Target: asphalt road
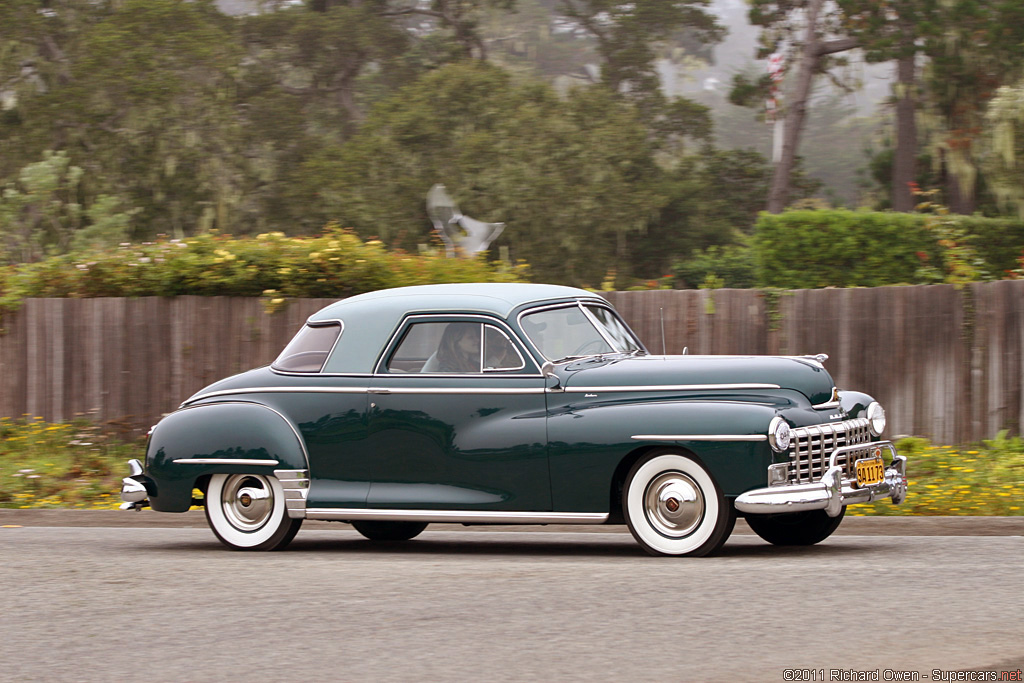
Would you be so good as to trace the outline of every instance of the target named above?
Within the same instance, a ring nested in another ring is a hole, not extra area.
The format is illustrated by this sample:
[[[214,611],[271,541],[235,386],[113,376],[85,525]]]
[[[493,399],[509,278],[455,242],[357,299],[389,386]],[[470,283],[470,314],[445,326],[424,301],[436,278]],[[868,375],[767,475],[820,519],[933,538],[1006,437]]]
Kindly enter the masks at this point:
[[[286,552],[254,554],[227,551],[207,529],[191,527],[196,515],[156,515],[150,519],[178,518],[179,528],[71,525],[83,515],[37,515],[2,511],[0,523],[0,681],[98,681],[144,679],[150,681],[532,681],[794,681],[787,670],[805,669],[803,680],[851,680],[850,671],[893,681],[893,672],[911,672],[931,681],[935,672],[1015,670],[1024,663],[1024,541],[1019,520],[976,523],[977,536],[960,520],[945,534],[935,535],[936,523],[922,520],[922,536],[909,524],[845,522],[839,533],[817,547],[777,549],[740,530],[717,558],[655,558],[645,555],[627,533],[610,528],[517,530],[436,526],[406,544],[372,544],[344,526],[308,525]],[[96,525],[115,517],[92,515]],[[128,514],[125,524],[147,521]]]

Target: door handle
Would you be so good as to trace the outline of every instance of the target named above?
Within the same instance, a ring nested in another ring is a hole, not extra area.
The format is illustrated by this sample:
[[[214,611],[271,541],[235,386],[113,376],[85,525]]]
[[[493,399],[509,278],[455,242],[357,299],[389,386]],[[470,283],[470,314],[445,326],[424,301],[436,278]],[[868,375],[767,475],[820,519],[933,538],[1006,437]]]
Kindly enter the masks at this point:
[[[388,395],[392,393],[390,389],[382,388],[369,388],[367,392],[371,394],[384,395]]]

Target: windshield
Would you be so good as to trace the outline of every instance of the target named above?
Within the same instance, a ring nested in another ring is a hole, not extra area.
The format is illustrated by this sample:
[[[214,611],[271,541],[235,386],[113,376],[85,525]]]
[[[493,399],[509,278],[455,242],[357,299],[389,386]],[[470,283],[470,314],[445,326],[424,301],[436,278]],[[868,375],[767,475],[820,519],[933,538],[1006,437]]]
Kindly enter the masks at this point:
[[[612,353],[634,353],[643,352],[643,348],[629,329],[610,309],[595,305],[572,305],[564,307],[544,310],[524,315],[522,319],[523,330],[546,359],[557,362],[585,356]]]

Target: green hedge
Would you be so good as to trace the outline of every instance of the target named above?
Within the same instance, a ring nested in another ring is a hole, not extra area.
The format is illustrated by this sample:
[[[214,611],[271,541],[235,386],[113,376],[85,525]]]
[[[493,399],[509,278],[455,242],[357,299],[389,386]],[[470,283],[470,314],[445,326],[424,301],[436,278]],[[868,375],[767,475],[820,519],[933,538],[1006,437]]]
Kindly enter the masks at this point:
[[[16,308],[26,297],[125,297],[191,295],[228,296],[263,296],[272,308],[289,297],[343,297],[389,287],[449,282],[494,282],[525,281],[528,267],[482,259],[449,259],[435,249],[419,255],[387,250],[378,240],[364,242],[349,231],[331,227],[319,237],[287,237],[281,233],[262,234],[254,238],[237,238],[210,233],[181,240],[162,240],[152,243],[71,254],[0,269],[0,312]]]
[[[921,253],[931,260],[939,257],[938,245],[925,230],[923,216],[911,214],[830,210],[787,211],[778,215],[761,214],[755,228],[755,259],[758,283],[762,286],[797,289],[805,288],[865,286],[870,287],[915,282],[915,274],[921,263]]]
[[[972,279],[999,279],[1020,266],[1019,260],[1024,242],[1024,222],[976,217],[837,210],[789,211],[778,215],[762,214],[757,221],[753,254],[759,286],[791,289],[931,283],[953,280],[948,275],[955,259],[959,263],[970,260]]]

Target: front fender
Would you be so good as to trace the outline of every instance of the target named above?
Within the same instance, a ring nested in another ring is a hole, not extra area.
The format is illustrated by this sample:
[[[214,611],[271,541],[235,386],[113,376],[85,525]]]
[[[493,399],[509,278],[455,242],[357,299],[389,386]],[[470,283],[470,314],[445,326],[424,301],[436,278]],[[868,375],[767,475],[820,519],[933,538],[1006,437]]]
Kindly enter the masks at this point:
[[[174,412],[157,424],[150,437],[147,449],[145,473],[152,485],[150,504],[154,510],[168,512],[185,512],[191,507],[193,487],[203,476],[214,474],[261,474],[272,476],[275,469],[308,469],[308,459],[305,446],[298,431],[285,416],[270,407],[254,402],[232,401],[197,404]]]
[[[840,392],[840,403],[843,411],[849,418],[866,416],[866,411],[869,404],[875,400],[867,394],[861,392],[844,390]]]
[[[677,448],[692,452],[702,461],[727,496],[734,496],[750,488],[765,485],[767,467],[772,461],[772,452],[767,442],[767,427],[777,411],[772,405],[731,401],[666,401],[642,402],[594,402],[588,405],[576,405],[552,412],[548,421],[552,491],[556,509],[605,511],[608,504],[607,489],[623,459],[652,449]]]

